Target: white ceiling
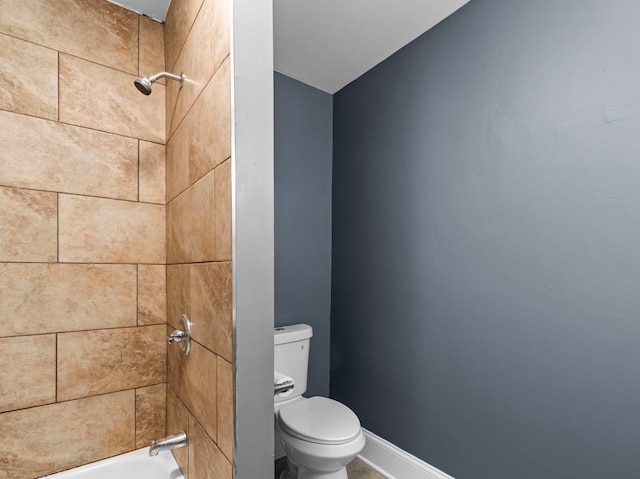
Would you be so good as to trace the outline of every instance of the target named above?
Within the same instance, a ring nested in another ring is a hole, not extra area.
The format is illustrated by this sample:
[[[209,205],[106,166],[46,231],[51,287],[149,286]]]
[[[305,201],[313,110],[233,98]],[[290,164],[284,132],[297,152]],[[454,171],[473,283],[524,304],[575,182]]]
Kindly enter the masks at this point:
[[[360,76],[457,10],[470,0],[293,0],[274,0],[274,70],[332,94]]]
[[[394,53],[467,3],[468,0],[274,0],[274,70],[329,93],[334,93]],[[109,0],[158,20],[164,19],[169,0]]]

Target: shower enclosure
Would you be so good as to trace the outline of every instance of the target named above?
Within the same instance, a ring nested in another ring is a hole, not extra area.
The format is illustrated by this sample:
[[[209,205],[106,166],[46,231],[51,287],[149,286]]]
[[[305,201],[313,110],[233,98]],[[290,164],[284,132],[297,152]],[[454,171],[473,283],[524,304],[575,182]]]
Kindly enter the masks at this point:
[[[184,429],[189,437],[189,446],[174,453],[186,477],[213,477],[206,465],[216,464],[216,477],[261,477],[252,471],[271,471],[272,437],[270,385],[272,350],[272,58],[270,7],[250,5],[249,1],[173,0],[164,25],[105,1],[57,0],[50,2],[8,0],[0,4],[0,78],[7,79],[0,87],[0,207],[0,312],[4,319],[0,336],[0,435],[12,438],[0,457],[2,473],[14,478],[33,478],[147,446],[149,441]],[[166,346],[181,314],[188,314],[194,324],[190,356],[181,357],[177,346]],[[185,72],[184,88],[165,74],[140,79],[152,71]],[[153,95],[140,95],[130,84],[138,77],[145,94],[153,82]]]

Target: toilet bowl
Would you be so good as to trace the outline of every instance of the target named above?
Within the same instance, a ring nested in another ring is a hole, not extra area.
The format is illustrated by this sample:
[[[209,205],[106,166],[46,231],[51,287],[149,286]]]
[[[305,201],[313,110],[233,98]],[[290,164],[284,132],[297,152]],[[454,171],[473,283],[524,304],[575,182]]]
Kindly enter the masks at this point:
[[[288,468],[281,474],[281,479],[347,479],[346,466],[364,449],[365,439],[358,418],[349,408],[338,402],[325,397],[312,397],[281,408],[278,412],[276,426],[277,435],[283,445],[287,458]]]
[[[276,441],[282,446],[287,458],[287,468],[281,474],[279,479],[347,479],[346,467],[363,449],[366,441],[358,418],[354,412],[345,405],[329,398],[317,396],[309,398],[301,396],[306,390],[309,342],[312,332],[311,327],[306,325],[296,325],[275,329],[275,367],[279,378],[283,373],[294,380],[294,389],[274,396],[275,426]]]

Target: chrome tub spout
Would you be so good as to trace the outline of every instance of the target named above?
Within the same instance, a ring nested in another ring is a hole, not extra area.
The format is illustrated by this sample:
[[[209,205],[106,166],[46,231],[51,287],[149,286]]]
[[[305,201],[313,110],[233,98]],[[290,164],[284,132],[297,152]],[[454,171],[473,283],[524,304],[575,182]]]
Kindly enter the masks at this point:
[[[159,451],[169,450],[184,447],[187,445],[187,436],[185,432],[181,432],[176,434],[168,436],[164,438],[152,441],[150,446],[149,453],[150,456],[157,456]]]

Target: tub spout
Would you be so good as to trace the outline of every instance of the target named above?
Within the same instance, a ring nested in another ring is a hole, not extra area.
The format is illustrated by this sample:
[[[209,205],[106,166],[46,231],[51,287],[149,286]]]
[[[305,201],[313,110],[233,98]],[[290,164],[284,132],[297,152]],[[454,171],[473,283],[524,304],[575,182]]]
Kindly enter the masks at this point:
[[[149,456],[157,456],[159,451],[169,450],[184,447],[187,445],[187,436],[185,432],[181,432],[176,434],[168,436],[164,438],[152,441],[149,450]]]

